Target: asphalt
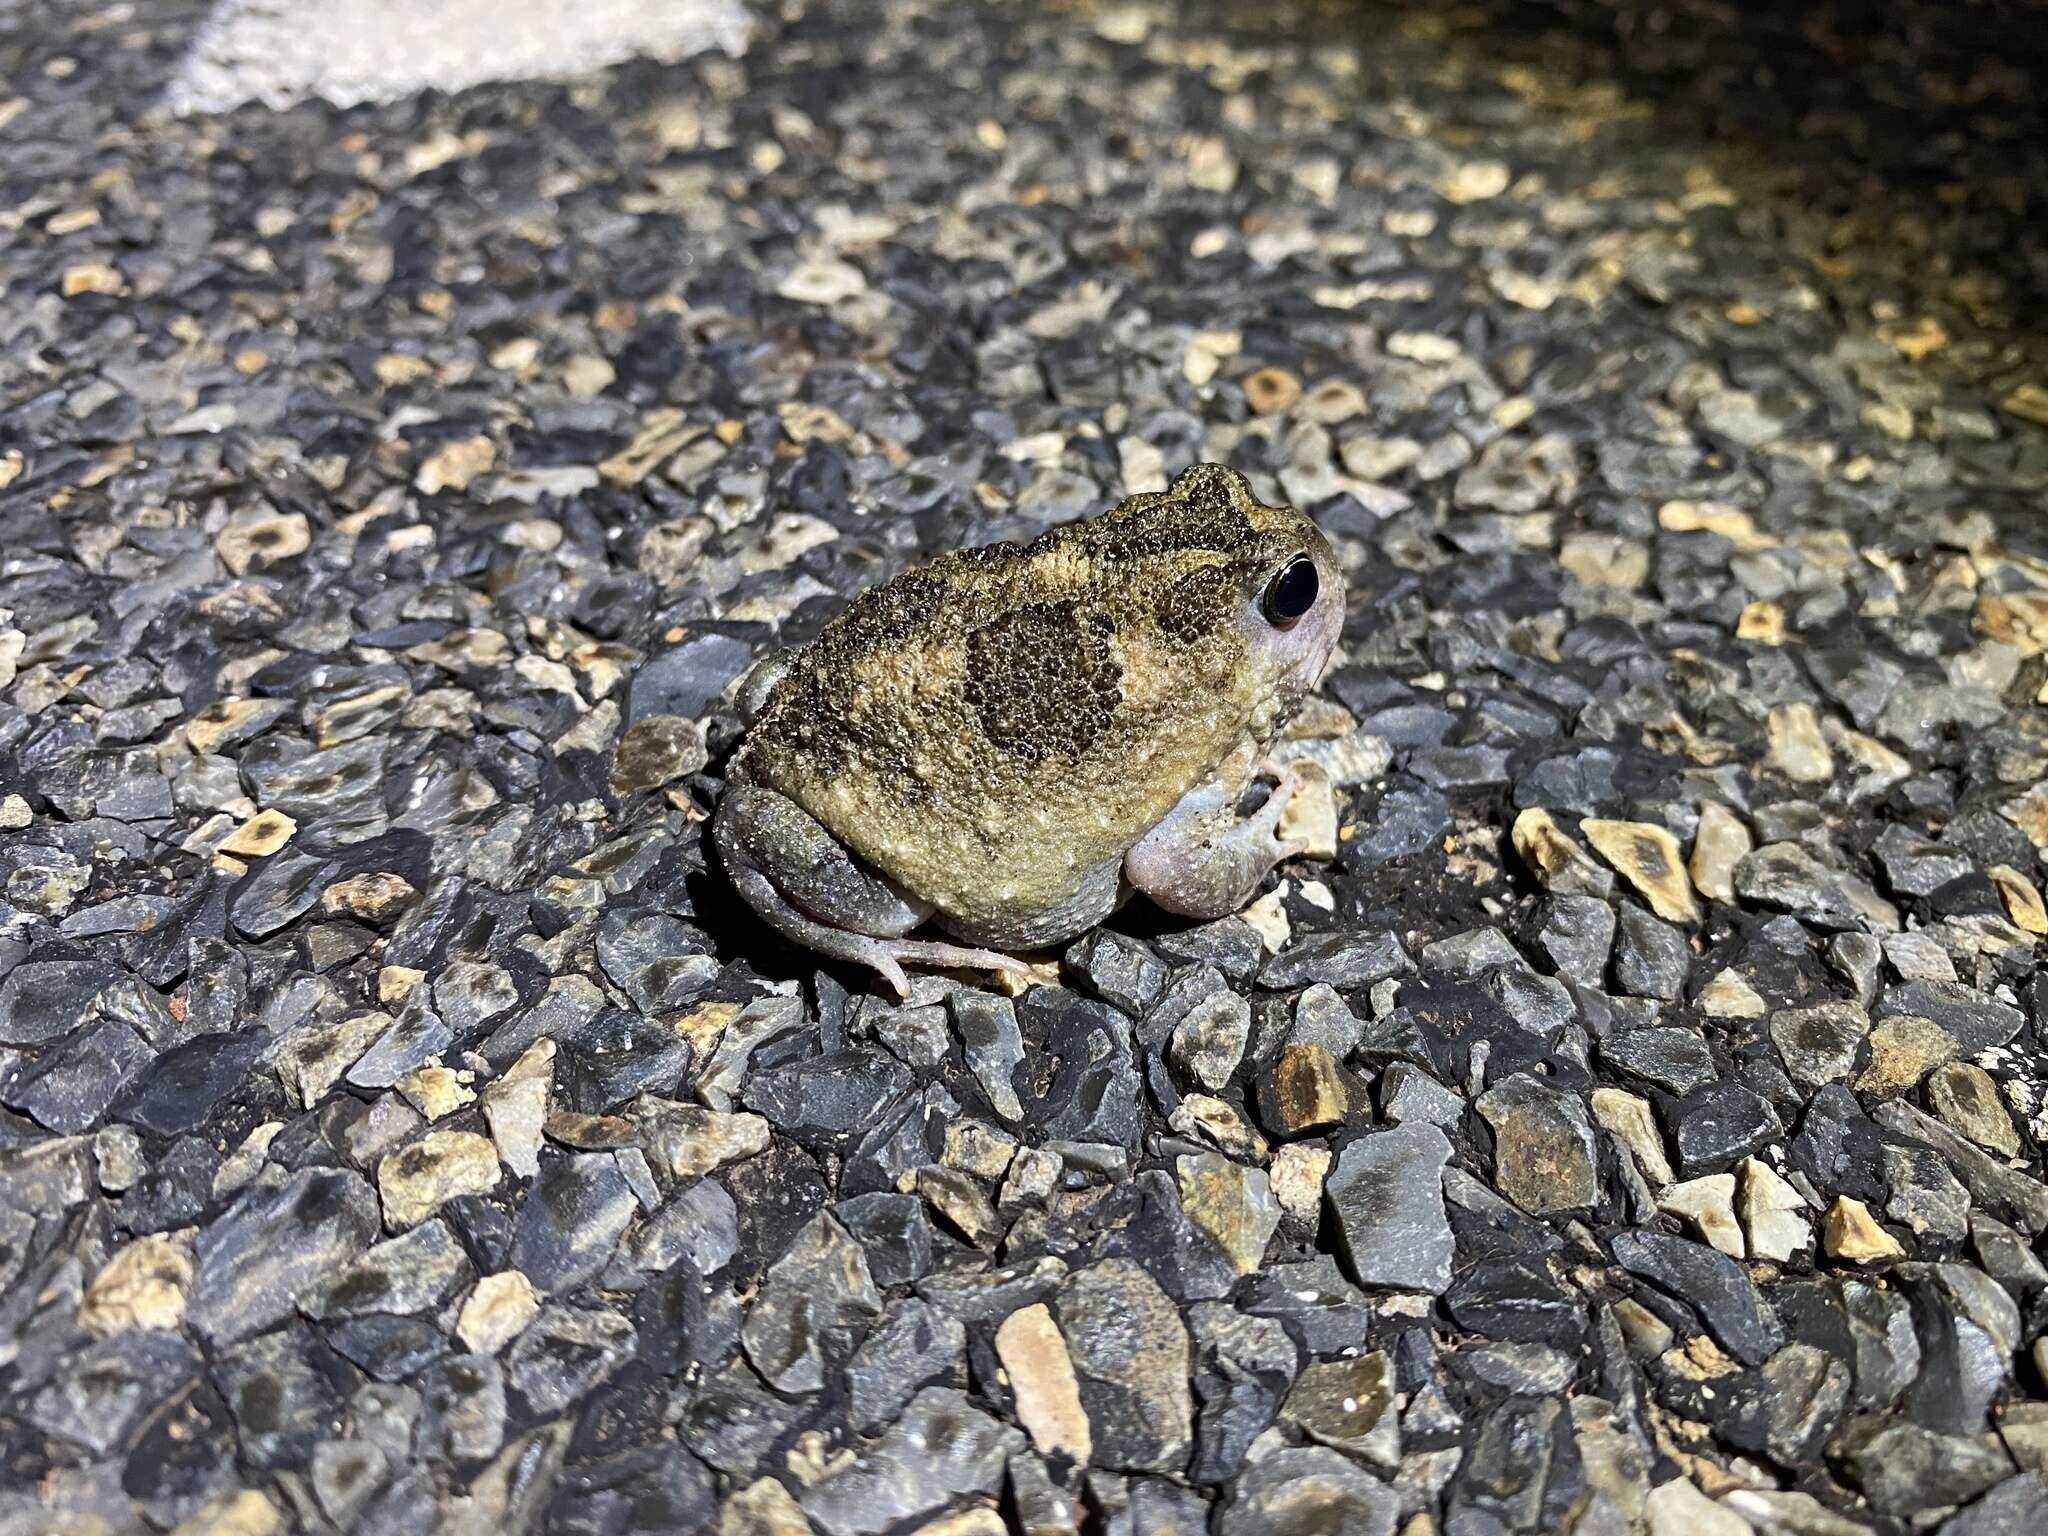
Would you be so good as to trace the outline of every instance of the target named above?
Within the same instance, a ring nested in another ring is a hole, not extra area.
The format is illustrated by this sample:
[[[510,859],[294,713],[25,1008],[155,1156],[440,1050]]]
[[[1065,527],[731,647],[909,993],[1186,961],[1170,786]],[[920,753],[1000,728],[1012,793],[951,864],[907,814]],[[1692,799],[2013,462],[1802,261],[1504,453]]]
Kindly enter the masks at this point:
[[[789,0],[688,42],[690,7],[556,8],[415,48],[308,47],[346,8],[7,3],[0,32],[0,1536],[466,1531],[980,1536],[2033,1533],[2048,1506],[2048,985],[2040,969],[2048,836],[2048,144],[2037,7],[1532,4],[1258,7]],[[734,899],[704,836],[742,727],[731,686],[755,658],[811,638],[853,594],[947,548],[1028,537],[1202,461],[1231,463],[1326,529],[1352,592],[1338,664],[1281,749],[1307,777],[1296,827],[1310,843],[1239,917],[1192,927],[1134,903],[1007,993],[976,977],[924,976],[909,1000],[782,941]]]

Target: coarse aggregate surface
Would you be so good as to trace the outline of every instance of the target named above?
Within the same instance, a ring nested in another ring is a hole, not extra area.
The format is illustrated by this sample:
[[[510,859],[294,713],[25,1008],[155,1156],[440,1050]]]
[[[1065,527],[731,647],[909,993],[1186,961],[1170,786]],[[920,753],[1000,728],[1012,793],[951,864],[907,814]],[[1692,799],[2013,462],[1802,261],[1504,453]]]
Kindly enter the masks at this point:
[[[1663,4],[1196,6],[854,0],[755,6],[746,51],[366,105],[167,112],[206,5],[0,4],[0,1534],[669,1533],[973,1536],[2039,1533],[2048,1503],[2048,975],[2048,533],[2048,151],[2036,7]],[[1189,929],[1135,905],[1046,963],[1029,991],[927,976],[906,1004],[773,938],[708,865],[704,827],[739,727],[727,689],[754,657],[811,635],[853,592],[941,549],[1031,534],[1212,460],[1318,516],[1351,579],[1342,655],[1291,742],[1323,856],[1290,862],[1244,916]]]

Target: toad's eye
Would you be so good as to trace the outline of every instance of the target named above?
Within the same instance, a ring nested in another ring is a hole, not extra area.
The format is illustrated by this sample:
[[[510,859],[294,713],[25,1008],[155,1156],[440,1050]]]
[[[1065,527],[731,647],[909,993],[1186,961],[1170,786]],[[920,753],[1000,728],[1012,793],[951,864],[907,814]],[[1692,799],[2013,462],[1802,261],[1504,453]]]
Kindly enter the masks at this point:
[[[1264,617],[1275,627],[1285,628],[1297,622],[1315,604],[1319,591],[1319,576],[1313,560],[1308,555],[1300,555],[1291,560],[1272,578],[1263,595],[1261,606]]]

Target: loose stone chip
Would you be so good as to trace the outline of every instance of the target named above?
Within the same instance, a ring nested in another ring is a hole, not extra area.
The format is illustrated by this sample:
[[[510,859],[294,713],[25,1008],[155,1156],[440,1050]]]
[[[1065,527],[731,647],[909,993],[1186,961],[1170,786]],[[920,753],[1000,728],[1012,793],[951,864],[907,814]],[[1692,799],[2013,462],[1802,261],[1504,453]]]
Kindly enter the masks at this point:
[[[1597,852],[1641,894],[1660,918],[1677,924],[1698,922],[1701,912],[1675,837],[1665,828],[1648,823],[1590,818],[1582,821],[1580,829]]]

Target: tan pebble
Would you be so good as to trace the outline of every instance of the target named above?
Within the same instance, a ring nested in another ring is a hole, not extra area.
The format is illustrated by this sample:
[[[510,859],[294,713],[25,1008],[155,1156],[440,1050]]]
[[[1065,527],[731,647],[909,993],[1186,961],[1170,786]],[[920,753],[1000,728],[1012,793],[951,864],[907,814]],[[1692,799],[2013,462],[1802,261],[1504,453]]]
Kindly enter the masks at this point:
[[[1784,611],[1778,603],[1767,600],[1757,600],[1746,605],[1738,617],[1736,635],[1738,639],[1774,647],[1783,645],[1787,637]]]
[[[1894,321],[1879,327],[1879,335],[1911,361],[1919,361],[1946,347],[1950,340],[1949,334],[1939,320],[1930,316],[1920,316],[1911,321]]]
[[[393,965],[381,967],[378,976],[378,1001],[387,1005],[403,1002],[424,979],[424,970]]]
[[[1438,184],[1438,191],[1449,202],[1464,205],[1497,197],[1507,190],[1511,177],[1509,167],[1496,159],[1465,162]]]
[[[381,923],[391,920],[411,905],[418,897],[418,890],[403,877],[393,872],[370,872],[337,882],[322,893],[321,908],[331,915],[347,914],[372,923]]]
[[[1739,1374],[1744,1367],[1728,1354],[1707,1334],[1696,1334],[1686,1339],[1679,1348],[1665,1356],[1663,1363],[1681,1371],[1694,1380],[1709,1381]]]
[[[1757,529],[1750,512],[1722,503],[1674,500],[1663,503],[1658,512],[1659,526],[1669,532],[1708,531],[1726,538],[1742,551],[1753,552],[1774,547],[1777,540]]]
[[[644,479],[660,464],[701,434],[703,429],[686,424],[682,410],[671,407],[661,407],[652,411],[644,418],[627,446],[597,465],[601,477],[619,484],[632,485]]]
[[[263,569],[304,553],[310,546],[310,524],[303,513],[274,514],[263,509],[235,515],[215,538],[215,550],[233,575],[241,576],[253,569]]]
[[[1421,444],[1406,437],[1384,438],[1368,435],[1361,435],[1347,440],[1340,446],[1340,458],[1347,472],[1364,480],[1378,482],[1397,474],[1416,463],[1422,456]]]
[[[1334,1055],[1326,1046],[1314,1042],[1284,1046],[1271,1069],[1270,1091],[1279,1128],[1292,1137],[1346,1122],[1352,1110],[1351,1096]]]
[[[1164,491],[1169,484],[1163,451],[1155,445],[1135,436],[1125,436],[1118,441],[1118,448],[1123,493],[1127,495]]]
[[[1766,768],[1798,783],[1819,784],[1833,779],[1837,768],[1812,705],[1800,702],[1778,706],[1769,712],[1766,722],[1769,747],[1764,763]]]
[[[1647,578],[1649,569],[1649,551],[1640,543],[1614,535],[1598,533],[1576,533],[1565,538],[1558,557],[1559,564],[1583,585],[1591,589],[1629,591],[1639,588]]]
[[[213,1499],[174,1528],[170,1536],[276,1536],[287,1528],[284,1516],[264,1493],[245,1489]]]
[[[402,1097],[428,1121],[438,1120],[475,1101],[476,1095],[463,1079],[468,1076],[442,1064],[417,1069],[398,1078],[393,1085]]]
[[[1017,1417],[1042,1456],[1065,1455],[1078,1464],[1086,1464],[1092,1448],[1091,1426],[1079,1398],[1078,1384],[1067,1345],[1045,1304],[1037,1303],[1011,1313],[997,1329],[994,1343],[1016,1399]]]
[[[749,1112],[731,1112],[681,1104],[664,1107],[648,1106],[642,1142],[657,1167],[665,1167],[673,1180],[693,1179],[767,1150],[772,1139],[766,1118]]]
[[[1002,1233],[1001,1221],[984,1191],[971,1177],[953,1169],[933,1165],[919,1169],[913,1177],[916,1190],[946,1223],[977,1248],[992,1249]]]
[[[396,1230],[415,1226],[449,1200],[465,1194],[485,1194],[497,1184],[500,1174],[498,1155],[490,1139],[474,1132],[437,1130],[385,1156],[377,1166],[377,1182],[387,1223]]]
[[[1679,1217],[1692,1225],[1706,1242],[1728,1256],[1739,1260],[1747,1257],[1746,1243],[1734,1209],[1736,1178],[1733,1173],[1718,1173],[1670,1185],[1658,1195],[1657,1208],[1662,1213]]]
[[[1358,729],[1356,718],[1350,711],[1336,701],[1318,696],[1310,696],[1282,730],[1282,740],[1333,740],[1348,736]]]
[[[1901,1014],[1883,1020],[1872,1029],[1868,1039],[1872,1058],[1869,1066],[1855,1079],[1854,1086],[1862,1093],[1886,1097],[1914,1087],[1935,1068],[1954,1058],[1957,1052],[1956,1040],[1932,1021],[1918,1016]]]
[[[480,628],[453,631],[441,638],[411,647],[406,654],[413,659],[430,662],[457,673],[470,668],[489,668],[503,664],[511,654],[511,645],[506,636],[493,629]]]
[[[739,1004],[727,1001],[706,1002],[677,1019],[673,1027],[678,1035],[690,1043],[696,1060],[707,1061],[733,1019],[740,1011]]]
[[[1782,1263],[1789,1261],[1812,1242],[1812,1229],[1806,1215],[1806,1207],[1794,1187],[1762,1161],[1751,1156],[1739,1165],[1738,1213],[1743,1224],[1750,1257]]]
[[[391,352],[380,355],[373,365],[373,374],[385,388],[399,388],[432,377],[436,371],[434,364],[422,357],[406,353]]]
[[[1276,829],[1280,839],[1300,844],[1300,856],[1318,860],[1333,859],[1338,851],[1338,812],[1334,788],[1328,772],[1314,761],[1301,760],[1290,765],[1302,782],[1283,809]]]
[[[216,1171],[212,1185],[212,1194],[215,1200],[222,1200],[238,1192],[254,1180],[266,1164],[268,1149],[285,1126],[282,1121],[268,1121],[251,1129],[232,1153],[224,1160]],[[302,1098],[302,1106],[308,1102]]]
[[[456,1332],[470,1349],[481,1354],[495,1354],[526,1328],[538,1313],[538,1302],[529,1278],[516,1269],[481,1277],[460,1311]]]
[[[2048,385],[2029,382],[2018,386],[2000,402],[2000,408],[2009,414],[2037,424],[2048,425]]]
[[[1364,396],[1356,385],[1345,380],[1329,379],[1318,384],[1307,392],[1300,402],[1299,414],[1306,419],[1322,425],[1334,425],[1354,417],[1366,415],[1368,407]]]
[[[1227,1102],[1208,1094],[1198,1092],[1186,1094],[1169,1118],[1170,1127],[1183,1135],[1203,1137],[1230,1156],[1247,1161],[1261,1161],[1268,1153],[1267,1141]]]
[[[1826,1214],[1823,1226],[1822,1246],[1828,1257],[1850,1263],[1867,1263],[1904,1256],[1903,1246],[1876,1222],[1866,1206],[1860,1200],[1845,1195],[1838,1196]]]
[[[1740,859],[1754,849],[1754,840],[1747,826],[1732,810],[1717,802],[1702,802],[1688,866],[1690,877],[1699,891],[1711,899],[1728,903],[1734,903],[1733,871]]]
[[[2009,865],[2000,864],[1990,867],[1987,874],[1999,891],[2011,921],[2023,931],[2037,936],[2048,935],[2048,910],[2038,889],[2025,874]]]
[[[1502,267],[1488,271],[1488,283],[1501,297],[1521,308],[1537,311],[1549,310],[1563,292],[1557,282],[1526,273],[1511,267]]]
[[[1269,1172],[1272,1190],[1283,1211],[1298,1222],[1312,1224],[1319,1219],[1325,1181],[1334,1156],[1329,1149],[1306,1142],[1284,1144],[1274,1155]]]
[[[827,306],[856,297],[866,292],[868,286],[864,274],[850,263],[831,257],[815,257],[797,265],[783,279],[776,290],[781,297],[804,304]]]
[[[1524,425],[1534,417],[1538,408],[1536,402],[1528,396],[1517,395],[1508,397],[1495,406],[1489,414],[1492,424],[1504,431],[1511,431]]]
[[[1673,1330],[1654,1313],[1632,1298],[1624,1297],[1613,1303],[1613,1312],[1624,1339],[1631,1352],[1641,1357],[1653,1358],[1670,1349],[1675,1337]]]
[[[972,1119],[949,1123],[945,1130],[942,1160],[946,1166],[989,1180],[1001,1180],[1018,1150],[1017,1141],[983,1122]]]
[[[538,1159],[548,1118],[557,1043],[545,1037],[535,1042],[483,1092],[483,1111],[501,1162],[517,1176],[530,1179],[538,1173]]]
[[[1520,812],[1511,830],[1511,842],[1523,863],[1546,889],[1563,894],[1584,894],[1604,897],[1612,888],[1612,879],[1569,834],[1562,830],[1548,811],[1534,808]]]
[[[616,371],[604,357],[591,353],[583,353],[572,357],[564,364],[562,372],[563,385],[571,395],[581,399],[590,399],[602,394],[616,380]]]
[[[473,480],[490,469],[496,460],[496,446],[488,436],[479,434],[448,443],[427,457],[421,465],[414,481],[415,489],[428,496],[444,490],[465,491]]]
[[[1747,1520],[1713,1501],[1692,1482],[1680,1477],[1652,1489],[1643,1507],[1647,1536],[1754,1536],[1753,1528]]]
[[[2005,802],[2000,808],[2001,812],[2023,832],[2037,849],[2048,850],[2048,785],[2038,785],[2024,795]]]
[[[1644,1177],[1654,1189],[1670,1184],[1675,1177],[1649,1103],[1637,1095],[1611,1087],[1600,1087],[1591,1092],[1591,1104],[1596,1120],[1623,1142],[1633,1154]]]
[[[1256,415],[1273,414],[1288,409],[1302,394],[1302,385],[1296,376],[1281,368],[1267,366],[1246,376],[1243,385],[1247,403]]]
[[[815,1530],[792,1495],[777,1478],[765,1476],[727,1499],[721,1506],[717,1536],[812,1536]]]
[[[780,404],[778,412],[785,435],[793,442],[803,444],[815,441],[837,444],[852,442],[858,434],[841,416],[825,407],[798,401],[787,401]]]
[[[106,262],[87,262],[73,265],[65,269],[60,278],[60,290],[63,297],[68,299],[86,295],[115,296],[124,293],[127,285],[118,270]]]
[[[1580,829],[1597,852],[1649,903],[1658,916],[1673,923],[1692,923],[1700,918],[1698,903],[1675,837],[1665,828],[1648,823],[1592,818],[1582,820]]]
[[[514,337],[493,348],[488,357],[491,367],[500,371],[523,374],[531,370],[538,361],[542,350],[541,341],[532,337]]]
[[[380,712],[385,706],[410,698],[410,688],[404,684],[390,684],[360,693],[324,708],[313,720],[316,744],[322,748],[332,747],[365,734],[374,727]]]
[[[1281,1216],[1277,1203],[1272,1197],[1269,1178],[1263,1170],[1247,1168],[1215,1153],[1178,1156],[1176,1172],[1182,1207],[1194,1224],[1213,1239],[1237,1274],[1255,1273],[1263,1263],[1266,1248]]]
[[[1764,999],[1746,979],[1733,969],[1727,969],[1718,973],[1696,996],[1696,1005],[1707,1017],[1744,1019],[1763,1017],[1768,1010]]]
[[[1389,355],[1424,364],[1447,364],[1463,355],[1462,345],[1454,338],[1426,332],[1395,332],[1386,339],[1385,348]]]
[[[195,1264],[187,1246],[166,1234],[154,1234],[142,1237],[117,1251],[89,1284],[80,1307],[79,1323],[89,1331],[102,1336],[133,1329],[176,1329],[182,1321]]]
[[[231,698],[214,701],[185,721],[184,732],[187,744],[192,750],[203,755],[213,754],[226,738],[245,721],[260,713],[262,707],[259,702],[247,699]]]
[[[263,857],[275,853],[284,847],[296,831],[296,820],[281,811],[265,809],[245,822],[218,846],[217,851],[239,857]]]
[[[1291,923],[1284,909],[1286,887],[1283,883],[1245,907],[1240,915],[1260,936],[1267,953],[1276,955],[1285,948],[1291,937]]]
[[[1855,799],[1865,799],[1880,795],[1912,774],[1912,765],[1910,761],[1883,743],[1863,733],[1845,728],[1833,729],[1835,722],[1829,721],[1831,746],[1852,765],[1848,776],[1855,785]]]
[[[1239,163],[1223,139],[1209,135],[1198,135],[1185,140],[1184,147],[1189,185],[1198,190],[1226,194],[1235,186],[1240,170]]]
[[[1977,600],[1974,616],[1977,631],[1986,639],[2012,646],[2023,660],[2048,650],[2048,593],[2036,591],[2015,591],[2002,594],[1985,594]]]

